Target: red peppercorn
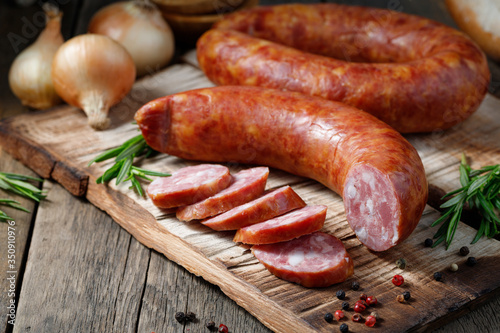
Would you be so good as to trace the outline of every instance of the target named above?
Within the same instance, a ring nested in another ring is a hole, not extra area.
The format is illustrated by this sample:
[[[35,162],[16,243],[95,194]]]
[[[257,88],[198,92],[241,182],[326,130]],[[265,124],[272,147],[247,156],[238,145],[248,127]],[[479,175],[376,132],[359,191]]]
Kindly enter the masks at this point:
[[[335,317],[338,321],[344,318],[345,314],[344,313],[342,310],[337,310],[334,315]]]
[[[363,318],[359,313],[355,313],[352,317],[353,318],[351,318],[353,322],[360,322],[364,319]]]
[[[367,296],[366,294],[361,294],[360,296],[360,300],[366,300]]]
[[[376,297],[372,296],[368,296],[366,300],[366,302],[369,306],[373,306],[377,305],[378,301],[377,301]]]
[[[376,323],[376,318],[374,316],[370,315],[366,317],[365,321],[365,325],[369,327],[373,327]]]
[[[363,300],[359,300],[354,304],[360,304],[366,307],[368,306],[367,302]]]
[[[228,333],[228,327],[226,325],[222,324],[220,324],[218,330],[219,333]]]
[[[358,313],[359,313],[363,312],[366,308],[366,306],[362,304],[357,302],[354,306],[354,311]]]
[[[392,283],[397,286],[401,286],[404,282],[404,280],[403,276],[399,275],[394,275],[394,277],[392,279]]]

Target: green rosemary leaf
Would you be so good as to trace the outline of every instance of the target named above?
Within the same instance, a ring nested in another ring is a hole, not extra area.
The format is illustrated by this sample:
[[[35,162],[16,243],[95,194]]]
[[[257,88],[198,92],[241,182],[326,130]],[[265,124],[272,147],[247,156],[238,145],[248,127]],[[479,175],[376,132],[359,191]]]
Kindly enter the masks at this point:
[[[100,162],[113,158],[119,155],[123,149],[122,147],[119,147],[106,151],[103,153],[99,155],[90,161],[87,165],[88,166],[92,165],[93,163]]]
[[[463,206],[460,206],[454,213],[449,222],[446,234],[446,241],[447,247],[450,245],[452,240],[461,217],[462,210]]]
[[[470,180],[466,166],[464,164],[460,164],[459,168],[460,176],[460,182],[462,186],[462,187],[466,187],[470,181]]]
[[[142,173],[146,175],[154,176],[165,177],[171,176],[171,174],[169,173],[165,173],[148,170],[133,166],[132,169]]]
[[[132,177],[131,180],[133,186],[138,193],[141,197],[144,196],[144,192],[140,183],[135,177]]]
[[[453,209],[448,209],[443,215],[431,224],[431,227],[433,227],[441,223],[448,218],[448,217],[453,211]]]
[[[446,208],[450,207],[455,206],[458,204],[463,204],[464,201],[466,197],[466,195],[465,193],[461,193],[450,199],[441,205],[440,208]]]
[[[15,179],[25,181],[32,181],[43,182],[43,179],[42,179],[35,177],[24,175],[17,174],[15,173],[1,172],[4,176],[11,179]]]
[[[119,161],[105,171],[103,175],[101,177],[101,182],[99,183],[106,183],[115,178],[118,176],[120,170],[123,163],[123,161]]]
[[[482,220],[479,228],[474,239],[472,240],[471,244],[475,244],[484,234],[485,229],[485,225],[484,220]]]
[[[129,156],[124,159],[123,158],[123,162],[119,172],[116,178],[116,185],[120,184],[124,179],[126,177],[130,174],[131,169],[133,161],[134,156]]]

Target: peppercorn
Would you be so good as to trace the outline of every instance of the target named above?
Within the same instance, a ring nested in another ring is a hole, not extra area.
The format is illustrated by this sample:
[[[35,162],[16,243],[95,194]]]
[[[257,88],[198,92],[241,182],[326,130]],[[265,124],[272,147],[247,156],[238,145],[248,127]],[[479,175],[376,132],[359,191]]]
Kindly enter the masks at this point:
[[[340,325],[339,329],[341,333],[347,333],[349,330],[348,325],[344,323]]]
[[[367,294],[364,294],[364,293],[360,295],[360,300],[366,300],[367,296]]]
[[[349,308],[349,303],[347,302],[343,302],[342,305],[342,309],[344,310],[348,310]]]
[[[399,275],[394,275],[394,277],[392,279],[392,283],[397,286],[401,286],[404,282],[404,280],[403,276]]]
[[[341,310],[337,310],[334,315],[337,321],[339,321],[345,317],[343,316],[345,316],[343,311]]]
[[[218,330],[219,333],[228,333],[228,327],[226,325],[222,324],[220,324]]]
[[[353,281],[351,285],[351,289],[355,291],[357,291],[360,287],[359,283],[357,281]]]
[[[477,259],[474,257],[468,257],[466,263],[466,265],[471,266],[471,267],[477,264]]]
[[[186,317],[184,313],[185,312],[178,312],[176,313],[175,314],[175,319],[180,323],[184,323],[186,319]]]
[[[360,303],[356,302],[356,304],[354,306],[354,311],[358,313],[363,312],[366,308],[366,306]]]
[[[459,253],[459,254],[463,256],[467,256],[470,252],[469,248],[466,246],[464,246],[460,248]]]
[[[211,331],[214,330],[215,326],[216,325],[214,321],[208,321],[205,326]]]
[[[345,299],[345,295],[346,296],[344,291],[342,290],[340,290],[336,292],[336,297],[341,300]]]
[[[376,319],[375,317],[370,315],[371,316],[367,316],[365,321],[365,325],[369,327],[373,327],[376,323]]]
[[[331,322],[333,321],[333,314],[329,312],[324,315],[324,320],[330,323]]]
[[[403,258],[401,258],[396,261],[396,266],[401,269],[405,269],[406,267],[406,260]]]
[[[367,305],[372,306],[374,306],[378,304],[378,299],[377,301],[376,297],[372,296],[368,296],[366,300]]]
[[[360,322],[364,319],[363,318],[359,313],[355,313],[352,317],[353,318],[351,318],[353,322]]]
[[[185,315],[185,320],[189,322],[194,322],[196,318],[196,317],[195,313],[191,312],[187,312]]]
[[[364,300],[361,299],[355,302],[357,303],[354,304],[360,304],[366,307],[368,306],[367,302]]]
[[[427,238],[426,240],[425,238],[424,245],[426,247],[432,247],[433,243],[433,240],[429,238]]]
[[[398,302],[403,303],[405,303],[405,299],[403,295],[402,294],[398,294],[396,298]]]
[[[377,319],[379,319],[380,318],[378,313],[374,311],[375,312],[372,312],[369,314]]]
[[[458,269],[458,265],[456,263],[452,263],[454,264],[451,264],[449,268],[451,270],[449,271],[456,272]]]
[[[437,281],[441,281],[440,282],[443,280],[443,276],[441,272],[435,272],[433,276],[435,277],[433,278]]]

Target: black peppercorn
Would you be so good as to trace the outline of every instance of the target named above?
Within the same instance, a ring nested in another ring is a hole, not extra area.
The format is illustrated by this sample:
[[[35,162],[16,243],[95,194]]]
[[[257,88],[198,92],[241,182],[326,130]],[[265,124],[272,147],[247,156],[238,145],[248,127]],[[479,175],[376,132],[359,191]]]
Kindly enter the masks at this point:
[[[343,323],[344,324],[341,324],[339,328],[340,330],[340,332],[345,333],[347,333],[349,330],[349,328],[347,324]]]
[[[360,287],[359,283],[357,281],[353,281],[351,285],[351,289],[355,291],[357,291]]]
[[[345,292],[342,290],[340,290],[336,292],[336,297],[341,300],[345,299]]]
[[[464,246],[460,248],[459,253],[459,254],[463,256],[467,256],[470,252],[469,248],[466,246]]]
[[[409,291],[404,291],[403,294],[404,300],[407,301],[410,299],[411,295]]]
[[[347,302],[343,302],[342,305],[342,310],[348,310],[349,308],[349,303]]]
[[[437,281],[441,281],[443,280],[443,276],[441,272],[435,272],[434,275],[434,279]]]
[[[334,317],[332,313],[326,313],[324,316],[325,321],[329,322],[329,323],[333,321],[333,317]]]
[[[185,315],[185,320],[189,322],[194,322],[196,318],[196,317],[195,313],[191,312],[187,312]]]
[[[215,329],[215,325],[216,325],[214,321],[210,321],[206,322],[206,326],[205,324],[206,328],[207,328],[212,331],[213,330]]]
[[[477,264],[477,259],[474,257],[468,257],[466,263],[466,265],[471,266],[471,267]]]
[[[186,317],[184,313],[185,312],[178,312],[176,313],[175,314],[175,319],[180,323],[184,323],[186,319]]]
[[[426,247],[432,247],[433,243],[433,240],[429,238],[427,238],[426,240],[425,238],[424,245]]]

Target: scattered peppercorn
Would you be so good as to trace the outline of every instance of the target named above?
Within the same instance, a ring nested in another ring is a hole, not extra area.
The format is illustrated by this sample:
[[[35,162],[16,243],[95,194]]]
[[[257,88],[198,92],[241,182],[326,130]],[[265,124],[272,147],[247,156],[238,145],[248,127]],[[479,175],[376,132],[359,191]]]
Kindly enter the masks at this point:
[[[396,266],[401,269],[405,269],[406,267],[406,260],[403,258],[401,258],[396,261]]]
[[[366,307],[368,306],[367,302],[364,300],[361,299],[355,302],[357,303],[354,304],[360,304]]]
[[[186,317],[184,313],[185,312],[178,312],[176,313],[175,314],[175,319],[180,323],[184,323],[186,319]]]
[[[365,325],[369,327],[373,327],[376,323],[376,319],[375,317],[370,315],[371,316],[367,316],[365,321]]]
[[[195,313],[191,312],[187,312],[185,315],[185,320],[189,322],[194,322],[196,320],[196,316]]]
[[[360,300],[366,300],[367,296],[367,294],[364,294],[364,293],[360,295]]]
[[[441,272],[435,272],[434,274],[434,278],[436,281],[440,281],[440,283],[443,279],[443,276]]]
[[[355,291],[357,291],[360,287],[359,283],[357,281],[353,281],[351,285],[351,289]]]
[[[378,301],[375,296],[368,296],[366,300],[367,305],[372,306],[374,306],[378,304]]]
[[[324,320],[330,323],[331,322],[333,321],[333,314],[329,312],[324,315]]]
[[[402,295],[403,295],[405,301],[408,301],[411,297],[411,295],[409,291],[404,291]]]
[[[403,276],[399,275],[394,275],[394,277],[392,279],[392,283],[397,286],[401,286],[404,282],[404,280]]]
[[[363,318],[359,313],[355,313],[352,317],[353,318],[351,318],[353,322],[360,322],[364,319]]]
[[[339,329],[341,333],[347,333],[349,330],[348,325],[344,323],[340,325]]]
[[[449,268],[451,270],[449,271],[456,272],[458,269],[458,265],[456,263],[452,263],[454,264],[451,264]]]
[[[405,300],[403,295],[402,294],[398,294],[396,298],[398,302],[403,303],[405,303]]]
[[[222,324],[220,324],[218,330],[219,333],[228,333],[228,327],[226,325]]]
[[[216,325],[214,321],[210,321],[206,322],[206,326],[205,324],[206,328],[207,328],[212,331],[213,329],[214,331],[215,325]]]
[[[426,240],[425,238],[424,245],[426,247],[432,247],[433,244],[433,240],[431,238],[427,238]]]
[[[359,313],[363,312],[366,308],[366,306],[361,303],[356,302],[356,304],[354,306],[354,311],[358,313]]]
[[[470,252],[469,248],[466,246],[464,246],[460,248],[459,253],[459,254],[463,256],[467,256]]]
[[[477,259],[474,257],[468,257],[466,263],[466,265],[471,266],[471,267],[477,264]]]
[[[348,310],[349,308],[349,303],[347,302],[343,302],[342,305],[342,309],[344,310]]]
[[[339,321],[345,317],[343,316],[345,316],[343,311],[341,310],[337,310],[334,315],[337,321]]]
[[[380,318],[378,313],[374,311],[373,313],[372,311],[370,315],[376,318],[377,319],[379,319]]]
[[[336,292],[336,297],[341,300],[345,299],[345,295],[346,297],[344,290],[340,290]]]

